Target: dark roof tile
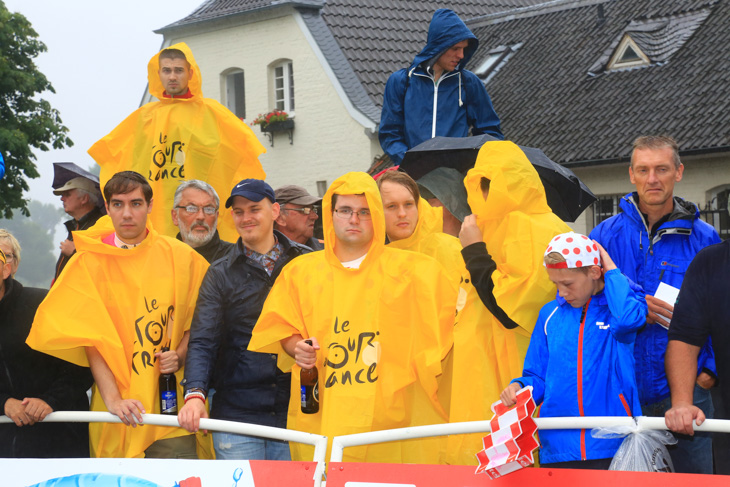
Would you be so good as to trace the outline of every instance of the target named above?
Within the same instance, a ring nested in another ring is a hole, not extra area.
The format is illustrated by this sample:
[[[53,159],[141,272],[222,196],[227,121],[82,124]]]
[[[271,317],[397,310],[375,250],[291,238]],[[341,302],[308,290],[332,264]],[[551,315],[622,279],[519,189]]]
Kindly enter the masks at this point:
[[[615,160],[629,157],[632,139],[643,133],[668,133],[678,139],[682,152],[730,147],[730,97],[730,78],[725,75],[730,68],[726,46],[730,41],[730,4],[714,0],[615,0],[608,2],[585,0],[556,2],[542,13],[540,7],[515,15],[493,15],[466,23],[481,41],[472,66],[482,61],[490,49],[519,42],[524,44],[488,82],[487,88],[501,118],[505,136],[523,145],[541,147],[551,158],[564,163],[583,163],[594,160]],[[641,27],[648,37],[639,39],[655,62],[652,66],[589,75],[589,69],[609,50],[609,57],[628,28]],[[598,5],[603,7],[604,21],[598,22]]]

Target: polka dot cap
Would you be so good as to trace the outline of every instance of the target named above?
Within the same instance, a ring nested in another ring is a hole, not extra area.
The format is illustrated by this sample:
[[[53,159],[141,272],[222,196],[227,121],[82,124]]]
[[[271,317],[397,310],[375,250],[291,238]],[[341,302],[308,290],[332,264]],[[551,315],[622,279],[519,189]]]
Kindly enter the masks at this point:
[[[577,268],[595,265],[600,265],[600,256],[597,245],[584,235],[572,232],[568,232],[554,237],[550,242],[544,254],[546,256],[551,253],[555,252],[560,253],[567,261],[555,264],[544,265],[548,268]]]

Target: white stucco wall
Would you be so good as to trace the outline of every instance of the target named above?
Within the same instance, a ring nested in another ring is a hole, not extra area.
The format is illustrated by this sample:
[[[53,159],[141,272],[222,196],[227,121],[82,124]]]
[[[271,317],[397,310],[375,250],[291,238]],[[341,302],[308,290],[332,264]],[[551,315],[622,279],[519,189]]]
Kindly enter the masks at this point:
[[[292,146],[286,133],[274,134],[274,148],[270,144],[268,138],[257,126],[251,128],[268,151],[259,158],[267,174],[267,180],[274,188],[287,184],[299,184],[313,194],[317,194],[317,181],[326,181],[328,185],[347,171],[367,171],[375,154],[382,153],[378,141],[365,134],[365,127],[351,116],[332,84],[295,17],[297,13],[291,10],[284,15],[243,24],[199,28],[181,35],[168,37],[169,43],[184,41],[190,47],[201,70],[204,96],[218,100],[225,104],[221,74],[233,67],[244,70],[246,99],[246,122],[250,123],[259,113],[265,113],[273,109],[269,68],[272,62],[283,59],[291,60],[293,64],[295,96],[294,136]]]

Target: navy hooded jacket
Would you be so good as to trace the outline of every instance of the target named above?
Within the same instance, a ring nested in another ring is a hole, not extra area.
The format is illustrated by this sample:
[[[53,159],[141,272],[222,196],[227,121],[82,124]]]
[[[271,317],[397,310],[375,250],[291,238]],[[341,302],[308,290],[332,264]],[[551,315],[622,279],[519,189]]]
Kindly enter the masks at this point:
[[[429,27],[427,45],[415,58],[410,67],[393,73],[386,84],[379,133],[379,139],[382,147],[396,165],[400,164],[407,150],[435,136],[467,137],[471,126],[472,135],[489,134],[500,139],[504,138],[500,128],[500,122],[487,92],[479,78],[471,72],[463,69],[478,48],[478,40],[453,10],[440,9],[435,12]],[[448,49],[464,40],[468,41],[463,58],[454,71],[445,72],[435,82],[431,65]]]

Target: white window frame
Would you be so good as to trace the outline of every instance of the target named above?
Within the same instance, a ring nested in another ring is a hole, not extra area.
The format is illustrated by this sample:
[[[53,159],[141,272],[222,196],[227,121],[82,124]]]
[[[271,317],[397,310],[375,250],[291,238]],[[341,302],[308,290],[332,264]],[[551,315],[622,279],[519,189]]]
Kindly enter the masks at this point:
[[[642,66],[647,66],[651,64],[650,60],[633,40],[629,34],[625,34],[610,61],[607,70],[614,70],[625,69]],[[629,47],[638,55],[640,59],[628,62],[619,62]]]
[[[286,111],[291,118],[294,114],[295,104],[294,94],[293,63],[291,60],[284,60],[273,65],[271,69],[272,79],[271,91],[273,102],[274,109]],[[279,85],[279,80],[282,83]]]

